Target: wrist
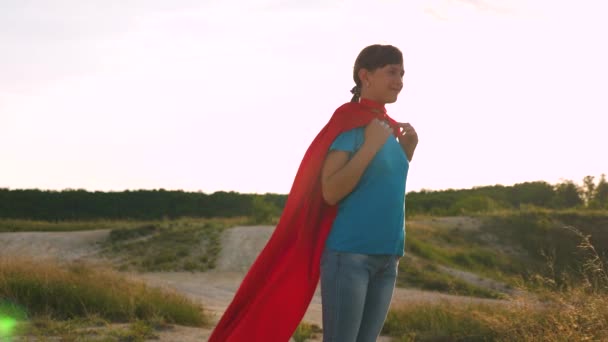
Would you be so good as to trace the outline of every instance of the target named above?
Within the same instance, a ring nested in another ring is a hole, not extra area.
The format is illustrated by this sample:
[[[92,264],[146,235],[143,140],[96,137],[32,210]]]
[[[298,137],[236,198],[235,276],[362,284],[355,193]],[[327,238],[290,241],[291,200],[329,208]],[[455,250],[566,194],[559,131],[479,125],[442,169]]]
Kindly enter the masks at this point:
[[[380,148],[377,146],[366,141],[367,142],[364,142],[359,150],[364,157],[364,159],[370,160],[373,159],[373,158]]]

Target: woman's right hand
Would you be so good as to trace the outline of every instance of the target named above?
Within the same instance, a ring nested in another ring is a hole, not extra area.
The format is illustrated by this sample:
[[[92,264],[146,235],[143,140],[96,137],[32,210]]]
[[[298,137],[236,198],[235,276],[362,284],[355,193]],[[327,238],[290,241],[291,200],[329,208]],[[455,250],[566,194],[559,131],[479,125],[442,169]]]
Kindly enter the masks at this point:
[[[387,140],[389,136],[393,133],[393,129],[391,128],[389,124],[376,118],[371,121],[365,128],[365,139],[364,144],[369,146],[372,150],[377,151],[382,147]]]

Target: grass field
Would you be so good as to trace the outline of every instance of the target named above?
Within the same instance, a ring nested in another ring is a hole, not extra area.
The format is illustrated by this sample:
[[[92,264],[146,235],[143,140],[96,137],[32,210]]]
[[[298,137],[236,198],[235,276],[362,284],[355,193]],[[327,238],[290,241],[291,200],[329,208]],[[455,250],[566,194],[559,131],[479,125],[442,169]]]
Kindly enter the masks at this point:
[[[469,218],[413,217],[408,219],[407,228],[406,255],[400,263],[398,286],[409,287],[467,296],[504,299],[503,304],[475,304],[457,305],[446,302],[404,307],[389,313],[384,332],[400,341],[526,341],[549,340],[568,341],[608,339],[608,276],[606,272],[606,256],[608,252],[608,211],[552,211],[529,208],[524,210],[492,212]],[[91,268],[77,263],[67,267],[27,260],[3,259],[0,263],[0,333],[6,329],[32,335],[49,333],[74,338],[101,327],[108,339],[140,340],[154,336],[156,329],[164,324],[205,326],[210,323],[201,307],[176,294],[163,292],[132,281],[114,270]],[[39,231],[72,231],[96,229],[110,229],[107,240],[101,245],[104,254],[122,271],[205,271],[213,268],[221,248],[220,237],[224,228],[251,222],[249,218],[229,219],[185,219],[141,221],[44,222],[17,220],[0,220],[0,232]],[[464,272],[504,284],[506,289],[517,289],[522,296],[488,288],[458,276],[448,270]],[[299,342],[318,332],[318,327],[302,323],[294,336]],[[13,322],[29,322],[25,326]]]

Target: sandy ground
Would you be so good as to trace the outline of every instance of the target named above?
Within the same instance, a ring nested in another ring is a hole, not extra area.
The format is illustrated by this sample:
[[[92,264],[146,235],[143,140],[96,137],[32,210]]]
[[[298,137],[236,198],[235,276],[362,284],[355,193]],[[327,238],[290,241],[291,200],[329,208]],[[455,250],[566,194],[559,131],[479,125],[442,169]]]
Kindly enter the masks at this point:
[[[200,301],[213,316],[216,321],[228,306],[245,274],[271,235],[274,227],[266,226],[248,226],[228,229],[222,235],[222,250],[215,270],[207,272],[168,272],[131,274],[137,278],[143,279],[151,285],[168,288],[184,294],[195,300]],[[107,237],[109,230],[97,230],[82,232],[64,232],[42,233],[35,232],[17,233],[0,233],[0,256],[17,255],[56,259],[60,261],[86,260],[92,262],[99,261],[96,255],[100,251],[99,243]],[[493,300],[448,295],[439,293],[412,289],[396,288],[392,304],[393,308],[413,303],[446,301],[457,302],[497,302]],[[209,336],[211,330],[185,327],[177,327],[159,333],[160,341],[200,341]],[[305,315],[304,321],[322,326],[320,289],[318,288]],[[390,341],[386,336],[378,341]],[[465,225],[469,222],[457,222]]]
[[[110,230],[91,230],[93,231],[71,232],[29,232],[7,233],[0,233],[0,257],[5,256],[11,256],[30,257],[42,259],[55,259],[61,261],[90,260],[94,261],[98,260],[98,253],[101,248],[97,245],[106,239]]]

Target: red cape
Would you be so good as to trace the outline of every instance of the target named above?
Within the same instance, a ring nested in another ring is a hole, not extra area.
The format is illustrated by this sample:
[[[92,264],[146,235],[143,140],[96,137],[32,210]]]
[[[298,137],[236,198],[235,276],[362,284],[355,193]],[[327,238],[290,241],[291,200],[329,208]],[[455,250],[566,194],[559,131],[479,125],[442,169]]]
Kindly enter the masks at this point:
[[[251,267],[241,284],[235,296],[210,337],[208,342],[241,342],[248,341],[285,342],[290,339],[305,313],[317,286],[320,273],[320,259],[329,233],[337,212],[337,206],[330,206],[323,201],[321,189],[321,169],[330,145],[339,134],[350,129],[367,125],[375,117],[387,119],[393,127],[396,137],[399,131],[395,121],[386,115],[384,108],[370,101],[362,100],[362,103],[347,103],[338,108],[329,121],[312,142],[301,162],[279,222],[268,242]],[[381,113],[372,109],[380,109]]]

